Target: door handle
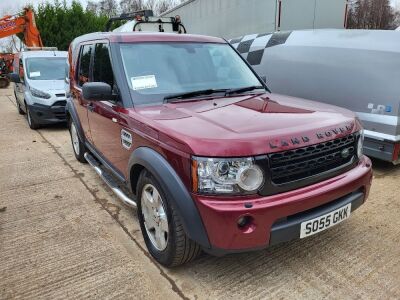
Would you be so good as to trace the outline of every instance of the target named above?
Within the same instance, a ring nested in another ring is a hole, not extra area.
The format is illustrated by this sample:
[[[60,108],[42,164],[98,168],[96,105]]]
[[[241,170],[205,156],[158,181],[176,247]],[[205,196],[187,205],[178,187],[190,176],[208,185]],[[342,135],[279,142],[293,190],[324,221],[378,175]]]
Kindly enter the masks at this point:
[[[87,107],[87,109],[91,112],[95,111],[94,110],[94,108],[93,103],[89,103]]]

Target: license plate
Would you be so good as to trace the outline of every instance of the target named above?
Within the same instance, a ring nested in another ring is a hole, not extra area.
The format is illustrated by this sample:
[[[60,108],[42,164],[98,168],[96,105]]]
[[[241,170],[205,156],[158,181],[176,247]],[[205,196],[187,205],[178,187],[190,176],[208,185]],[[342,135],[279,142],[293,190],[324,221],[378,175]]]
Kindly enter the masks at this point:
[[[351,209],[351,202],[349,204],[322,216],[301,223],[300,238],[304,238],[310,236],[327,229],[345,220],[350,217]]]

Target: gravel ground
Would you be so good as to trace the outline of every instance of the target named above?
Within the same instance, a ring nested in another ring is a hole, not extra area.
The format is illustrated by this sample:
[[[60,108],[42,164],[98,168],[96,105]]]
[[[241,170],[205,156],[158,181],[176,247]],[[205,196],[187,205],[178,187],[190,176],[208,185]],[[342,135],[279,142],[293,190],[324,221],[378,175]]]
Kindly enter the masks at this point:
[[[357,298],[374,299],[400,299],[400,201],[399,192],[400,168],[374,160],[375,178],[368,202],[355,212],[349,220],[329,230],[303,240],[283,244],[261,251],[217,258],[206,255],[187,265],[171,270],[160,267],[148,255],[139,228],[135,210],[123,205],[112,193],[89,166],[78,163],[74,158],[67,129],[63,126],[53,126],[35,131],[29,130],[24,116],[18,115],[11,89],[0,90],[0,299],[24,298],[29,299],[85,298],[152,299],[165,297],[191,299],[258,299],[262,298],[307,299],[353,299]]]

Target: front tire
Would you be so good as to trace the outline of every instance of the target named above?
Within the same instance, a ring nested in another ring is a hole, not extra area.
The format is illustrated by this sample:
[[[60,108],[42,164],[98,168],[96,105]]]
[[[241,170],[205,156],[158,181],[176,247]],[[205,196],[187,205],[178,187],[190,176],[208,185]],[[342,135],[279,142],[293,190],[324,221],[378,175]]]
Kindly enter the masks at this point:
[[[20,103],[19,104],[18,100],[16,100],[18,113],[21,115],[24,115],[25,113],[22,109]]]
[[[142,233],[149,252],[159,263],[167,267],[172,267],[184,264],[196,258],[201,252],[200,246],[188,238],[184,230],[178,214],[171,205],[160,185],[154,177],[148,171],[143,171],[140,176],[137,187],[138,195],[138,216]]]
[[[29,127],[33,130],[35,130],[39,128],[41,126],[32,118],[31,111],[30,112],[29,108],[26,104],[26,110],[27,120]]]
[[[69,128],[71,139],[73,151],[76,158],[79,162],[83,163],[87,163],[86,159],[85,159],[84,155],[87,150],[85,146],[79,137],[78,133],[77,128],[73,120],[71,119],[69,123]]]

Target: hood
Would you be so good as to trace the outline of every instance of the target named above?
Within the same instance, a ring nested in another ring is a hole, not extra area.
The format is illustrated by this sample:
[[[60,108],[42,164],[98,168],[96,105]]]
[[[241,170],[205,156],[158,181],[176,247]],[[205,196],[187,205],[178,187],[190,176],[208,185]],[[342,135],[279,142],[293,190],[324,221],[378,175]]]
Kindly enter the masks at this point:
[[[47,92],[57,91],[64,90],[64,86],[65,84],[64,80],[29,80],[29,86],[42,91]]]
[[[202,156],[220,156],[225,157],[258,155],[302,147],[334,139],[361,129],[359,123],[355,121],[355,115],[350,111],[337,107],[312,101],[274,94],[258,95],[212,99],[182,103],[172,103],[159,106],[136,108],[135,114],[158,133],[156,138],[160,141],[175,147],[182,144],[182,150],[190,149],[191,154]]]

